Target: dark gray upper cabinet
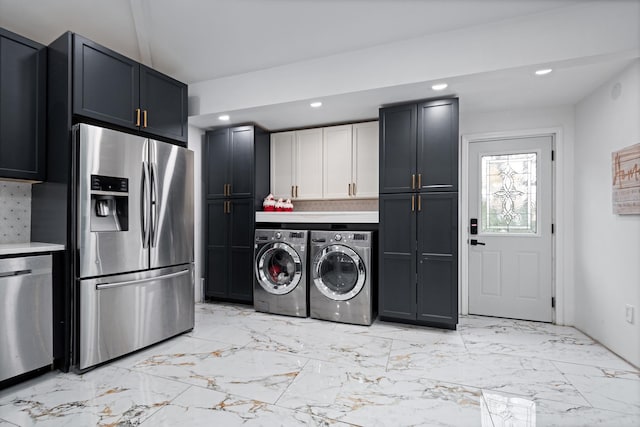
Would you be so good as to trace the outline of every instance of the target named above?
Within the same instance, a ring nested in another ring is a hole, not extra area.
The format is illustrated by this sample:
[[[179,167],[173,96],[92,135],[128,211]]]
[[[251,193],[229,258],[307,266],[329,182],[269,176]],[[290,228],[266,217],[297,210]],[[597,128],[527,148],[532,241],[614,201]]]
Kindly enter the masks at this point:
[[[187,142],[187,85],[158,72],[81,36],[73,34],[73,114],[130,129],[138,130],[147,134],[185,143]]]
[[[458,137],[458,98],[450,98],[383,108],[380,112],[380,190],[382,194],[424,191],[457,191]]]
[[[4,178],[40,181],[45,179],[46,133],[46,68],[47,54],[46,47],[35,42],[0,28],[0,177]]]
[[[215,129],[206,133],[205,162],[203,166],[206,171],[207,182],[206,191],[206,198],[221,197],[253,197],[257,188],[260,197],[264,197],[268,194],[261,194],[268,190],[268,173],[269,147],[268,134],[263,130],[254,126],[240,126],[231,128]]]

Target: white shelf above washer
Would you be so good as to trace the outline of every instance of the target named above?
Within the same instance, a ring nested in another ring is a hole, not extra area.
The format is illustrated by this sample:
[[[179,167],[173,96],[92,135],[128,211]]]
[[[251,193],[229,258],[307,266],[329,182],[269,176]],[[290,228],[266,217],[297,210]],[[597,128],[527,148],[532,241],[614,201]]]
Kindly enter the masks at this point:
[[[379,221],[378,211],[301,211],[297,212],[256,212],[255,219],[256,223],[373,223],[377,224]]]

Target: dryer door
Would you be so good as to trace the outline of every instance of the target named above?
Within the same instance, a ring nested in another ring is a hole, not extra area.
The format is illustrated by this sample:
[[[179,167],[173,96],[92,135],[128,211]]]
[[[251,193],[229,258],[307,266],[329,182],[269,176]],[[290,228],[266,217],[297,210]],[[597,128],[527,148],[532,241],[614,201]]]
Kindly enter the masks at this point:
[[[302,278],[302,265],[300,257],[295,249],[286,243],[278,242],[265,245],[260,251],[256,257],[255,268],[257,281],[269,294],[281,295],[289,293],[298,285]]]
[[[328,298],[338,301],[343,301],[351,299],[357,295],[363,288],[366,278],[366,269],[364,263],[359,255],[355,251],[348,247],[343,245],[329,245],[324,248],[316,255],[313,266],[313,281],[318,290]]]

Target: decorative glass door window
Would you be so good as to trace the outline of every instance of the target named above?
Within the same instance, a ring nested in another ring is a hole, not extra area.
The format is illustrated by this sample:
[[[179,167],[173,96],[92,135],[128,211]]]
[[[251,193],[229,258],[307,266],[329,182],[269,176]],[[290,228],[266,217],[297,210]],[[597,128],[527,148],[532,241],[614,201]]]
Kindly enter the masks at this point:
[[[481,156],[481,232],[492,233],[517,234],[537,234],[537,153],[533,153],[527,153]]]

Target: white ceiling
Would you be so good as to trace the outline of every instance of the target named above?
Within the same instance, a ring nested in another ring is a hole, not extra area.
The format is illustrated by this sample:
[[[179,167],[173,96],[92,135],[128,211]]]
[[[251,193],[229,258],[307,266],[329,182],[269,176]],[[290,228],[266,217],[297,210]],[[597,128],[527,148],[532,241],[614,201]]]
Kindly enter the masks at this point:
[[[295,81],[301,65],[323,60],[325,76],[327,69],[339,69],[345,55],[393,51],[414,41],[440,40],[448,34],[478,34],[495,26],[535,22],[552,22],[552,17],[576,10],[584,15],[584,3],[604,4],[625,13],[637,11],[636,22],[640,21],[640,0],[245,0],[0,0],[0,26],[45,44],[49,43],[67,30],[71,30],[190,84],[211,83],[216,87],[249,77],[276,92],[288,77]],[[513,61],[480,70],[459,68],[452,74],[441,74],[450,85],[447,93],[460,96],[462,110],[475,111],[573,104],[626,66],[638,56],[638,42],[621,45],[620,40],[639,38],[637,33],[622,35],[599,47],[595,55],[551,54],[568,37],[563,26],[541,25],[549,46],[546,64],[553,64],[556,72],[544,78],[532,77],[532,66],[525,61]],[[232,90],[197,91],[189,123],[201,127],[221,126],[216,117],[221,113],[230,113],[233,123],[255,122],[273,130],[376,118],[379,105],[437,96],[429,89],[432,75],[424,78],[395,78],[394,63],[389,63],[389,77],[368,85],[352,84],[335,74],[330,77],[335,83],[330,91],[318,84],[315,92],[306,89],[283,96],[256,96],[252,99],[238,92],[236,103],[223,102],[215,97],[236,97]],[[602,18],[604,28],[592,27],[589,32],[602,32],[605,41],[616,16]],[[321,98],[325,105],[320,110],[310,110],[308,100]],[[439,61],[459,62],[453,45],[448,57],[437,56]],[[271,79],[275,71],[286,76],[282,84]],[[428,55],[426,48],[424,52],[414,49],[413,55]],[[484,56],[491,57],[491,45]],[[528,41],[523,40],[525,56]]]

